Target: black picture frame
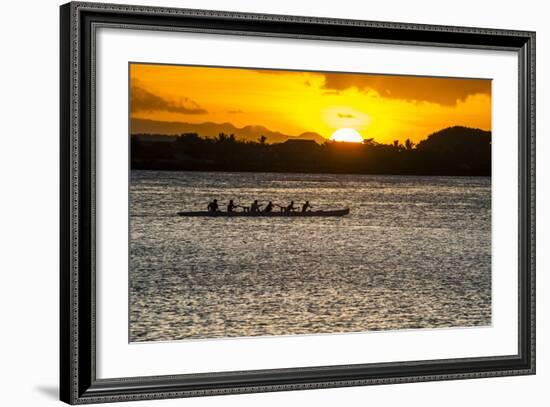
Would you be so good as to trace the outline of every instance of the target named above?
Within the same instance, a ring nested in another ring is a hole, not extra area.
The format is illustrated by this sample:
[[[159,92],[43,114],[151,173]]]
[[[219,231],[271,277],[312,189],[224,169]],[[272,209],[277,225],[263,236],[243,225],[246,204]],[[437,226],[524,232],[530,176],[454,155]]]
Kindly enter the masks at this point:
[[[60,186],[60,399],[67,403],[76,404],[305,389],[531,374],[535,373],[535,32],[320,18],[120,5],[73,2],[60,6]],[[359,41],[380,43],[515,51],[519,58],[519,166],[518,170],[519,188],[519,259],[518,270],[519,350],[517,354],[507,356],[383,363],[198,374],[104,379],[96,379],[95,310],[95,157],[94,42],[95,29],[100,26],[114,26],[134,29],[180,30],[184,31],[342,41]]]

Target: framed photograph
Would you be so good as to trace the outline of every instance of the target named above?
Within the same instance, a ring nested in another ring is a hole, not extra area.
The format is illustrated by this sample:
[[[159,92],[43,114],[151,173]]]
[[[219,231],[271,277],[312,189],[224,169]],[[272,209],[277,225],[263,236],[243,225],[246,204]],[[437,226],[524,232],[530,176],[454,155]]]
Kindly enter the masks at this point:
[[[535,363],[535,33],[503,30],[87,3],[61,5],[61,280],[61,401],[74,404],[534,374]]]

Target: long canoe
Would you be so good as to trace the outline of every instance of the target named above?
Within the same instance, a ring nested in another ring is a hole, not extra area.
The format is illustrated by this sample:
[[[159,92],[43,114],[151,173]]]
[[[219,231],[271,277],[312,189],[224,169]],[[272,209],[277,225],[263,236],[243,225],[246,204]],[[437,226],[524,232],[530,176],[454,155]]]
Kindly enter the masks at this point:
[[[349,214],[349,208],[333,210],[306,211],[306,212],[297,211],[293,212],[284,212],[276,211],[267,213],[263,212],[254,213],[250,212],[224,212],[220,211],[214,212],[204,211],[182,212],[176,213],[180,216],[191,217],[339,217]]]

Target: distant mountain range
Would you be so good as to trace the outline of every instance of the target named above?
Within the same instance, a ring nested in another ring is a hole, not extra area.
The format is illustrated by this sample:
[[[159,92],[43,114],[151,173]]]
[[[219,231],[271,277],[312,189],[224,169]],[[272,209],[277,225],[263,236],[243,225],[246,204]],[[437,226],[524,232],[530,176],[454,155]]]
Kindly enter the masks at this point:
[[[197,133],[201,136],[211,138],[216,137],[219,133],[234,134],[237,140],[252,141],[257,141],[261,135],[265,136],[267,143],[279,143],[284,142],[290,139],[306,139],[313,140],[320,144],[324,143],[327,140],[319,134],[314,132],[307,132],[294,136],[270,130],[263,126],[255,125],[251,125],[239,128],[228,122],[224,123],[205,122],[197,124],[193,123],[158,121],[143,119],[131,119],[131,134],[151,134],[178,135],[184,133]]]
[[[441,130],[430,135],[416,145],[409,142],[404,145],[399,143],[384,144],[375,142],[355,143],[328,142],[322,145],[314,142],[299,142],[263,145],[257,142],[253,143],[226,139],[214,141],[204,137],[185,136],[177,138],[169,135],[155,134],[131,138],[131,168],[142,170],[215,171],[318,173],[437,175],[491,176],[491,132],[478,129],[456,126]],[[220,127],[214,126],[215,132],[219,131]],[[259,128],[263,134],[265,128]],[[199,132],[196,125],[194,131]]]

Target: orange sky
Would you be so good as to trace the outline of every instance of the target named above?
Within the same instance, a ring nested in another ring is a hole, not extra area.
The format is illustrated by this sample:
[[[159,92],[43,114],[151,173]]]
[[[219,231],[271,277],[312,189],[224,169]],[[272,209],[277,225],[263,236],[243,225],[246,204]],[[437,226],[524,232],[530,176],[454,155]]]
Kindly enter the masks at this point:
[[[131,117],[135,118],[193,123],[213,122],[218,123],[229,122],[238,127],[250,125],[262,125],[274,131],[296,136],[304,132],[312,131],[328,138],[339,128],[354,128],[365,138],[374,138],[377,142],[387,143],[397,139],[403,141],[408,138],[415,142],[442,128],[457,125],[491,130],[491,80],[465,79],[294,71],[137,64],[130,64]]]

